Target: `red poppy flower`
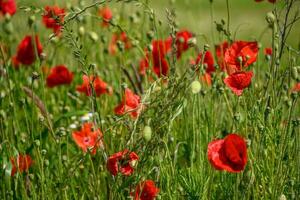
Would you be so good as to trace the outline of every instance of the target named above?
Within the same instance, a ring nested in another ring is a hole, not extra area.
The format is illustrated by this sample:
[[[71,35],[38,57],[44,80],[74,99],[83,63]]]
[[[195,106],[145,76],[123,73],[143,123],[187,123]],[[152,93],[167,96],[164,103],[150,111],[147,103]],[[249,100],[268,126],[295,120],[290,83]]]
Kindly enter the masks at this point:
[[[140,61],[140,66],[139,64],[140,69],[140,73],[141,75],[145,75],[146,69],[150,67],[148,66],[150,65],[149,61],[152,61],[153,68],[153,72],[159,77],[162,75],[165,76],[168,74],[169,66],[168,62],[166,58],[166,56],[171,50],[172,40],[171,36],[165,40],[153,40],[152,43],[152,49],[151,54],[146,48],[145,53],[145,57],[141,60]]]
[[[224,59],[227,65],[230,69],[228,70],[227,68],[228,73],[230,74],[237,71],[241,70],[244,67],[246,67],[252,64],[257,60],[258,50],[258,46],[257,42],[235,41],[226,51],[225,54]]]
[[[102,18],[103,22],[102,23],[102,27],[108,27],[109,25],[109,23],[113,16],[112,12],[109,7],[105,7],[107,6],[103,7],[103,8],[99,10],[99,14]]]
[[[222,70],[224,70],[226,66],[226,64],[224,60],[226,50],[228,49],[229,45],[227,41],[222,42],[224,43],[215,46],[215,48],[217,59],[218,64]]]
[[[125,48],[126,49],[130,49],[131,47],[132,46],[130,41],[125,32],[123,32],[119,34],[114,33],[112,36],[111,43],[110,41],[109,47],[108,49],[110,54],[114,55],[117,51],[117,42],[119,41],[123,43]]]
[[[18,159],[12,158],[10,159],[12,166],[11,176],[13,176],[18,172],[23,173],[24,171],[28,171],[28,170],[32,164],[32,160],[30,156],[28,155],[23,155],[19,154],[17,158]]]
[[[206,69],[206,73],[212,74],[215,70],[214,65],[214,61],[212,53],[210,51],[206,51],[205,56],[204,54],[204,59],[203,63]],[[201,53],[203,52],[200,52],[195,62],[195,64],[200,64],[202,59],[203,54]]]
[[[167,40],[154,40],[152,43],[152,51],[153,69],[154,73],[159,77],[162,75],[165,76],[168,74],[169,66],[168,62],[165,55],[171,51],[172,38],[168,38]]]
[[[265,48],[264,51],[265,56],[272,56],[273,51],[272,48]]]
[[[90,76],[89,78],[87,75],[83,75],[82,80],[83,78],[83,82],[82,85],[76,87],[76,89],[78,92],[85,93],[87,97],[92,95],[92,89],[90,83],[91,81],[93,84],[93,86],[96,96],[99,96],[103,94],[112,94],[112,89],[108,84],[98,77]]]
[[[67,67],[63,65],[59,65],[51,69],[51,71],[46,80],[47,82],[47,86],[51,88],[56,86],[65,84],[69,84],[72,82],[73,78],[73,73],[69,71]]]
[[[209,143],[208,146],[208,152],[207,150],[208,159],[211,164],[215,169],[220,170],[227,170],[225,171],[236,173],[241,171],[244,170],[245,166],[247,162],[247,149],[245,140],[243,138],[236,134],[229,134],[223,139],[216,140]]]
[[[132,118],[136,118],[138,115],[140,111],[141,107],[141,100],[139,96],[133,93],[130,89],[126,88],[125,90],[125,94],[122,101],[114,110],[115,114],[119,115],[123,115],[129,112]]]
[[[224,79],[224,83],[237,95],[240,96],[245,88],[246,88],[251,84],[251,80],[253,75],[253,72],[249,71],[251,72],[236,72],[230,75]]]
[[[62,8],[57,7],[59,6],[46,6],[45,8],[45,12],[42,19],[44,24],[47,28],[53,29],[53,32],[57,35],[59,35],[61,32],[62,24],[64,21],[65,14],[65,10]]]
[[[138,185],[134,193],[130,193],[132,194],[130,195],[134,197],[134,200],[154,200],[158,194],[159,192],[159,188],[156,187],[154,181],[150,180],[146,180],[139,184]]]
[[[276,0],[268,0],[268,2],[272,3],[276,3]],[[265,0],[263,0],[254,0],[257,2],[261,2]]]
[[[298,83],[296,83],[292,90],[294,92],[300,92],[300,82]]]
[[[118,173],[119,172],[124,175],[126,176],[130,176],[134,171],[135,162],[139,159],[138,155],[134,152],[129,152],[129,150],[125,149],[125,150],[114,154],[109,157],[107,163],[107,168],[110,173],[114,176],[116,176]]]
[[[183,30],[179,32],[176,34],[176,38],[177,54],[177,58],[180,58],[183,52],[188,50],[189,46],[188,42],[189,40],[190,39],[194,37],[192,33],[186,30]]]
[[[8,14],[12,16],[13,15],[17,12],[16,11],[17,8],[15,0],[0,0],[0,14],[2,13],[3,15]]]
[[[72,134],[73,139],[80,148],[85,152],[87,152],[88,149],[92,149],[91,150],[92,155],[95,155],[98,147],[102,145],[102,133],[100,129],[94,130],[93,129],[93,124],[91,123],[84,123],[80,131],[74,131]]]
[[[43,50],[43,48],[39,40],[39,38],[36,34],[35,39],[35,44],[33,44],[32,37],[30,36],[25,36],[24,38],[19,45],[17,51],[17,55],[13,57],[13,63],[16,64],[15,67],[18,67],[18,64],[28,65],[30,65],[35,61],[36,57],[35,46],[37,51],[38,56],[40,56]]]

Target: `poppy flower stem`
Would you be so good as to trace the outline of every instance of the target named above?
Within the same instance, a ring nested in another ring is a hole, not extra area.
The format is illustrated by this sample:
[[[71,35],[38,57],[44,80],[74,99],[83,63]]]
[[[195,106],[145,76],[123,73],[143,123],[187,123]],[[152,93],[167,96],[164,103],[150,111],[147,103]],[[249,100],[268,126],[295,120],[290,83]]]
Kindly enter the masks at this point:
[[[232,118],[234,118],[234,116],[232,108],[230,106],[227,96],[226,92],[224,92],[224,98],[228,109]]]

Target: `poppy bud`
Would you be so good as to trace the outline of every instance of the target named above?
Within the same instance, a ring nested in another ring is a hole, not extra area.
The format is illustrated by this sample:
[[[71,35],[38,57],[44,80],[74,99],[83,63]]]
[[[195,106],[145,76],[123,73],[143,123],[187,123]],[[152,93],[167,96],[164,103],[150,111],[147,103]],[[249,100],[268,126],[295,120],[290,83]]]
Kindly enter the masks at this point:
[[[283,193],[279,198],[279,200],[287,200],[285,195]]]
[[[34,142],[36,146],[40,146],[40,141],[39,140],[35,140]]]
[[[146,34],[148,39],[151,40],[154,38],[154,32],[152,31],[148,31],[147,34]]]
[[[85,33],[85,28],[82,26],[80,26],[78,30],[78,34],[81,36],[83,36]]]
[[[235,113],[234,116],[234,120],[238,122],[240,122],[241,119],[240,114],[241,113]]]
[[[268,12],[266,16],[266,21],[271,25],[273,25],[276,19],[275,15],[271,12]]]
[[[41,152],[42,155],[46,155],[47,154],[47,150],[46,149],[42,149]]]
[[[204,51],[208,51],[210,47],[208,44],[205,44],[204,47]]]
[[[32,80],[35,80],[39,78],[41,76],[37,73],[39,72],[34,71],[33,73],[32,71]]]
[[[28,19],[28,24],[30,28],[34,23],[36,19],[37,18],[33,15],[31,15]]]
[[[296,80],[297,80],[299,72],[298,74],[298,67],[293,67],[292,70],[292,74],[291,74],[293,79]],[[299,68],[300,68],[300,67],[299,66]]]
[[[44,164],[47,166],[49,166],[50,163],[49,160],[44,160]]]
[[[40,59],[41,61],[46,59],[46,53],[42,52],[40,55]]]
[[[196,80],[192,82],[191,85],[192,93],[195,94],[199,93],[201,89],[201,85],[199,81]]]
[[[145,141],[149,142],[151,140],[152,132],[151,127],[149,126],[145,126],[143,130],[143,137],[145,140]]]
[[[125,46],[123,42],[118,40],[117,42],[117,46],[118,48],[121,52],[124,51],[125,47]]]
[[[94,42],[97,42],[99,38],[99,37],[96,32],[90,32],[89,35],[90,39]]]
[[[188,41],[188,45],[191,46],[195,46],[197,42],[197,41],[196,37],[191,37],[193,38],[189,38]]]

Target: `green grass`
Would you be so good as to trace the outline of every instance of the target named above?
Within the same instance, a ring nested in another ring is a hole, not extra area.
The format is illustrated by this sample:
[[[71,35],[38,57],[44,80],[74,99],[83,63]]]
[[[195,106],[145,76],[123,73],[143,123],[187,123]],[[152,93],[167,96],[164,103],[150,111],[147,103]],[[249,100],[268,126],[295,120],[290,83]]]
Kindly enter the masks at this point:
[[[200,93],[193,94],[190,87],[191,81],[199,79],[198,74],[190,68],[189,60],[197,55],[196,49],[202,49],[205,42],[212,47],[211,24],[209,1],[191,0],[177,0],[174,5],[177,15],[175,22],[199,35],[204,34],[207,39],[198,36],[197,48],[191,48],[174,66],[177,72],[164,80],[155,78],[151,80],[145,77],[143,83],[144,93],[140,93],[145,107],[138,119],[134,120],[127,116],[117,117],[112,110],[120,102],[125,85],[130,88],[134,88],[120,67],[124,67],[134,77],[132,66],[136,69],[142,55],[141,50],[150,42],[146,35],[148,31],[159,30],[153,34],[165,38],[170,34],[170,26],[164,10],[169,5],[168,1],[153,0],[149,6],[154,8],[157,20],[151,21],[146,7],[138,7],[133,4],[112,3],[118,25],[126,31],[131,38],[139,41],[138,46],[126,52],[120,52],[113,56],[105,53],[112,33],[119,28],[102,29],[100,25],[101,21],[96,15],[97,8],[93,8],[82,14],[84,20],[73,20],[67,26],[62,38],[47,43],[51,31],[45,29],[40,21],[41,12],[27,12],[21,11],[11,19],[15,30],[11,33],[0,32],[0,43],[9,47],[4,57],[0,55],[0,69],[7,72],[5,76],[0,74],[0,199],[129,199],[130,193],[141,180],[152,179],[160,189],[158,199],[278,199],[284,195],[288,199],[298,199],[300,195],[300,159],[299,155],[300,147],[300,117],[299,94],[290,92],[296,81],[292,76],[292,67],[300,65],[299,50],[291,51],[286,49],[279,66],[266,60],[261,50],[257,62],[249,68],[254,71],[255,76],[250,87],[246,89],[241,97],[236,96],[223,84],[224,72],[218,71],[214,74],[212,87],[203,83]],[[247,139],[248,160],[245,170],[236,174],[214,170],[207,159],[207,144],[217,138],[223,138],[230,133],[237,133]],[[257,39],[267,24],[264,19],[267,12],[273,9],[272,4],[250,1],[230,0],[231,32],[241,25],[236,38],[243,40]],[[80,116],[95,110],[94,118],[104,135],[105,150],[98,149],[96,156],[84,154],[73,140],[70,125],[76,123],[81,126]],[[31,34],[35,32],[39,34],[47,55],[45,60],[40,60],[30,67],[21,67],[17,70],[12,67],[9,58],[14,55],[18,44],[25,34]],[[113,178],[106,168],[105,154],[110,155],[126,148],[138,153],[140,159],[133,175],[128,177],[120,175]],[[75,91],[76,85],[80,85],[83,72],[89,74],[97,74],[114,88],[113,96],[105,95],[96,98],[83,95]],[[75,75],[72,84],[51,89],[46,87],[42,66],[52,67],[59,64],[66,64]],[[17,173],[14,177],[10,176],[10,159],[19,153],[30,154],[34,162],[28,173]],[[214,20],[227,19],[226,1],[214,0]],[[30,88],[42,101],[49,113],[43,115],[32,99],[24,93],[23,86]],[[296,24],[287,43],[297,49],[299,28]],[[23,0],[18,3],[23,6],[32,5],[40,7],[54,1],[44,1],[40,2]],[[276,40],[268,29],[262,41],[265,46],[270,46]],[[152,136],[150,142],[144,139],[142,133],[146,124],[152,128]],[[131,23],[128,17],[137,11],[141,14],[138,23]],[[30,15],[36,15],[36,21],[33,27],[29,28],[26,23]],[[92,30],[100,36],[97,41],[90,40],[89,34]],[[86,31],[84,36],[78,36],[78,26],[84,26]],[[223,34],[218,34],[214,27],[214,33],[218,42],[226,38]],[[32,81],[33,72],[41,75]],[[79,52],[79,57],[74,57],[74,51]],[[88,68],[93,63],[97,64],[95,68]],[[52,125],[52,131],[49,127],[49,120]],[[71,3],[77,6],[77,0]],[[86,1],[86,6],[93,1]],[[160,26],[158,20],[163,20]],[[1,19],[1,24],[6,23]]]

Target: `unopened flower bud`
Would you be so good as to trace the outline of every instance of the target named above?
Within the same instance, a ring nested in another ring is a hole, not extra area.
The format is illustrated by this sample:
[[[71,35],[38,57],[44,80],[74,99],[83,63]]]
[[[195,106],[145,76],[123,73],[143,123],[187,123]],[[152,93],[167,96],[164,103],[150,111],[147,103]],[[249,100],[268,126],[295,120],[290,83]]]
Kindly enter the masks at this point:
[[[36,19],[35,15],[31,15],[28,19],[28,23],[29,27],[31,27],[35,21]]]
[[[85,33],[85,28],[82,26],[80,26],[78,30],[78,34],[81,36],[83,36]]]
[[[279,198],[279,200],[287,200],[285,195],[283,193]]]
[[[188,39],[188,45],[193,46],[197,44],[197,40],[196,37],[191,37],[193,38]]]
[[[271,12],[268,12],[266,16],[266,21],[271,25],[273,25],[276,19],[275,15]]]
[[[298,74],[298,69],[297,68],[299,67],[293,67],[292,69],[292,73],[291,74],[293,79],[296,80],[297,80],[299,73]]]
[[[99,37],[96,32],[90,32],[89,35],[90,39],[94,42],[97,42],[99,38]]]
[[[208,51],[210,47],[208,44],[205,44],[204,47],[204,51]]]
[[[196,80],[192,82],[191,85],[192,93],[195,94],[199,93],[201,89],[201,83],[197,80]]]
[[[144,141],[148,141],[147,142],[151,140],[152,135],[152,131],[150,126],[145,126],[143,130],[143,138],[146,140]]]

